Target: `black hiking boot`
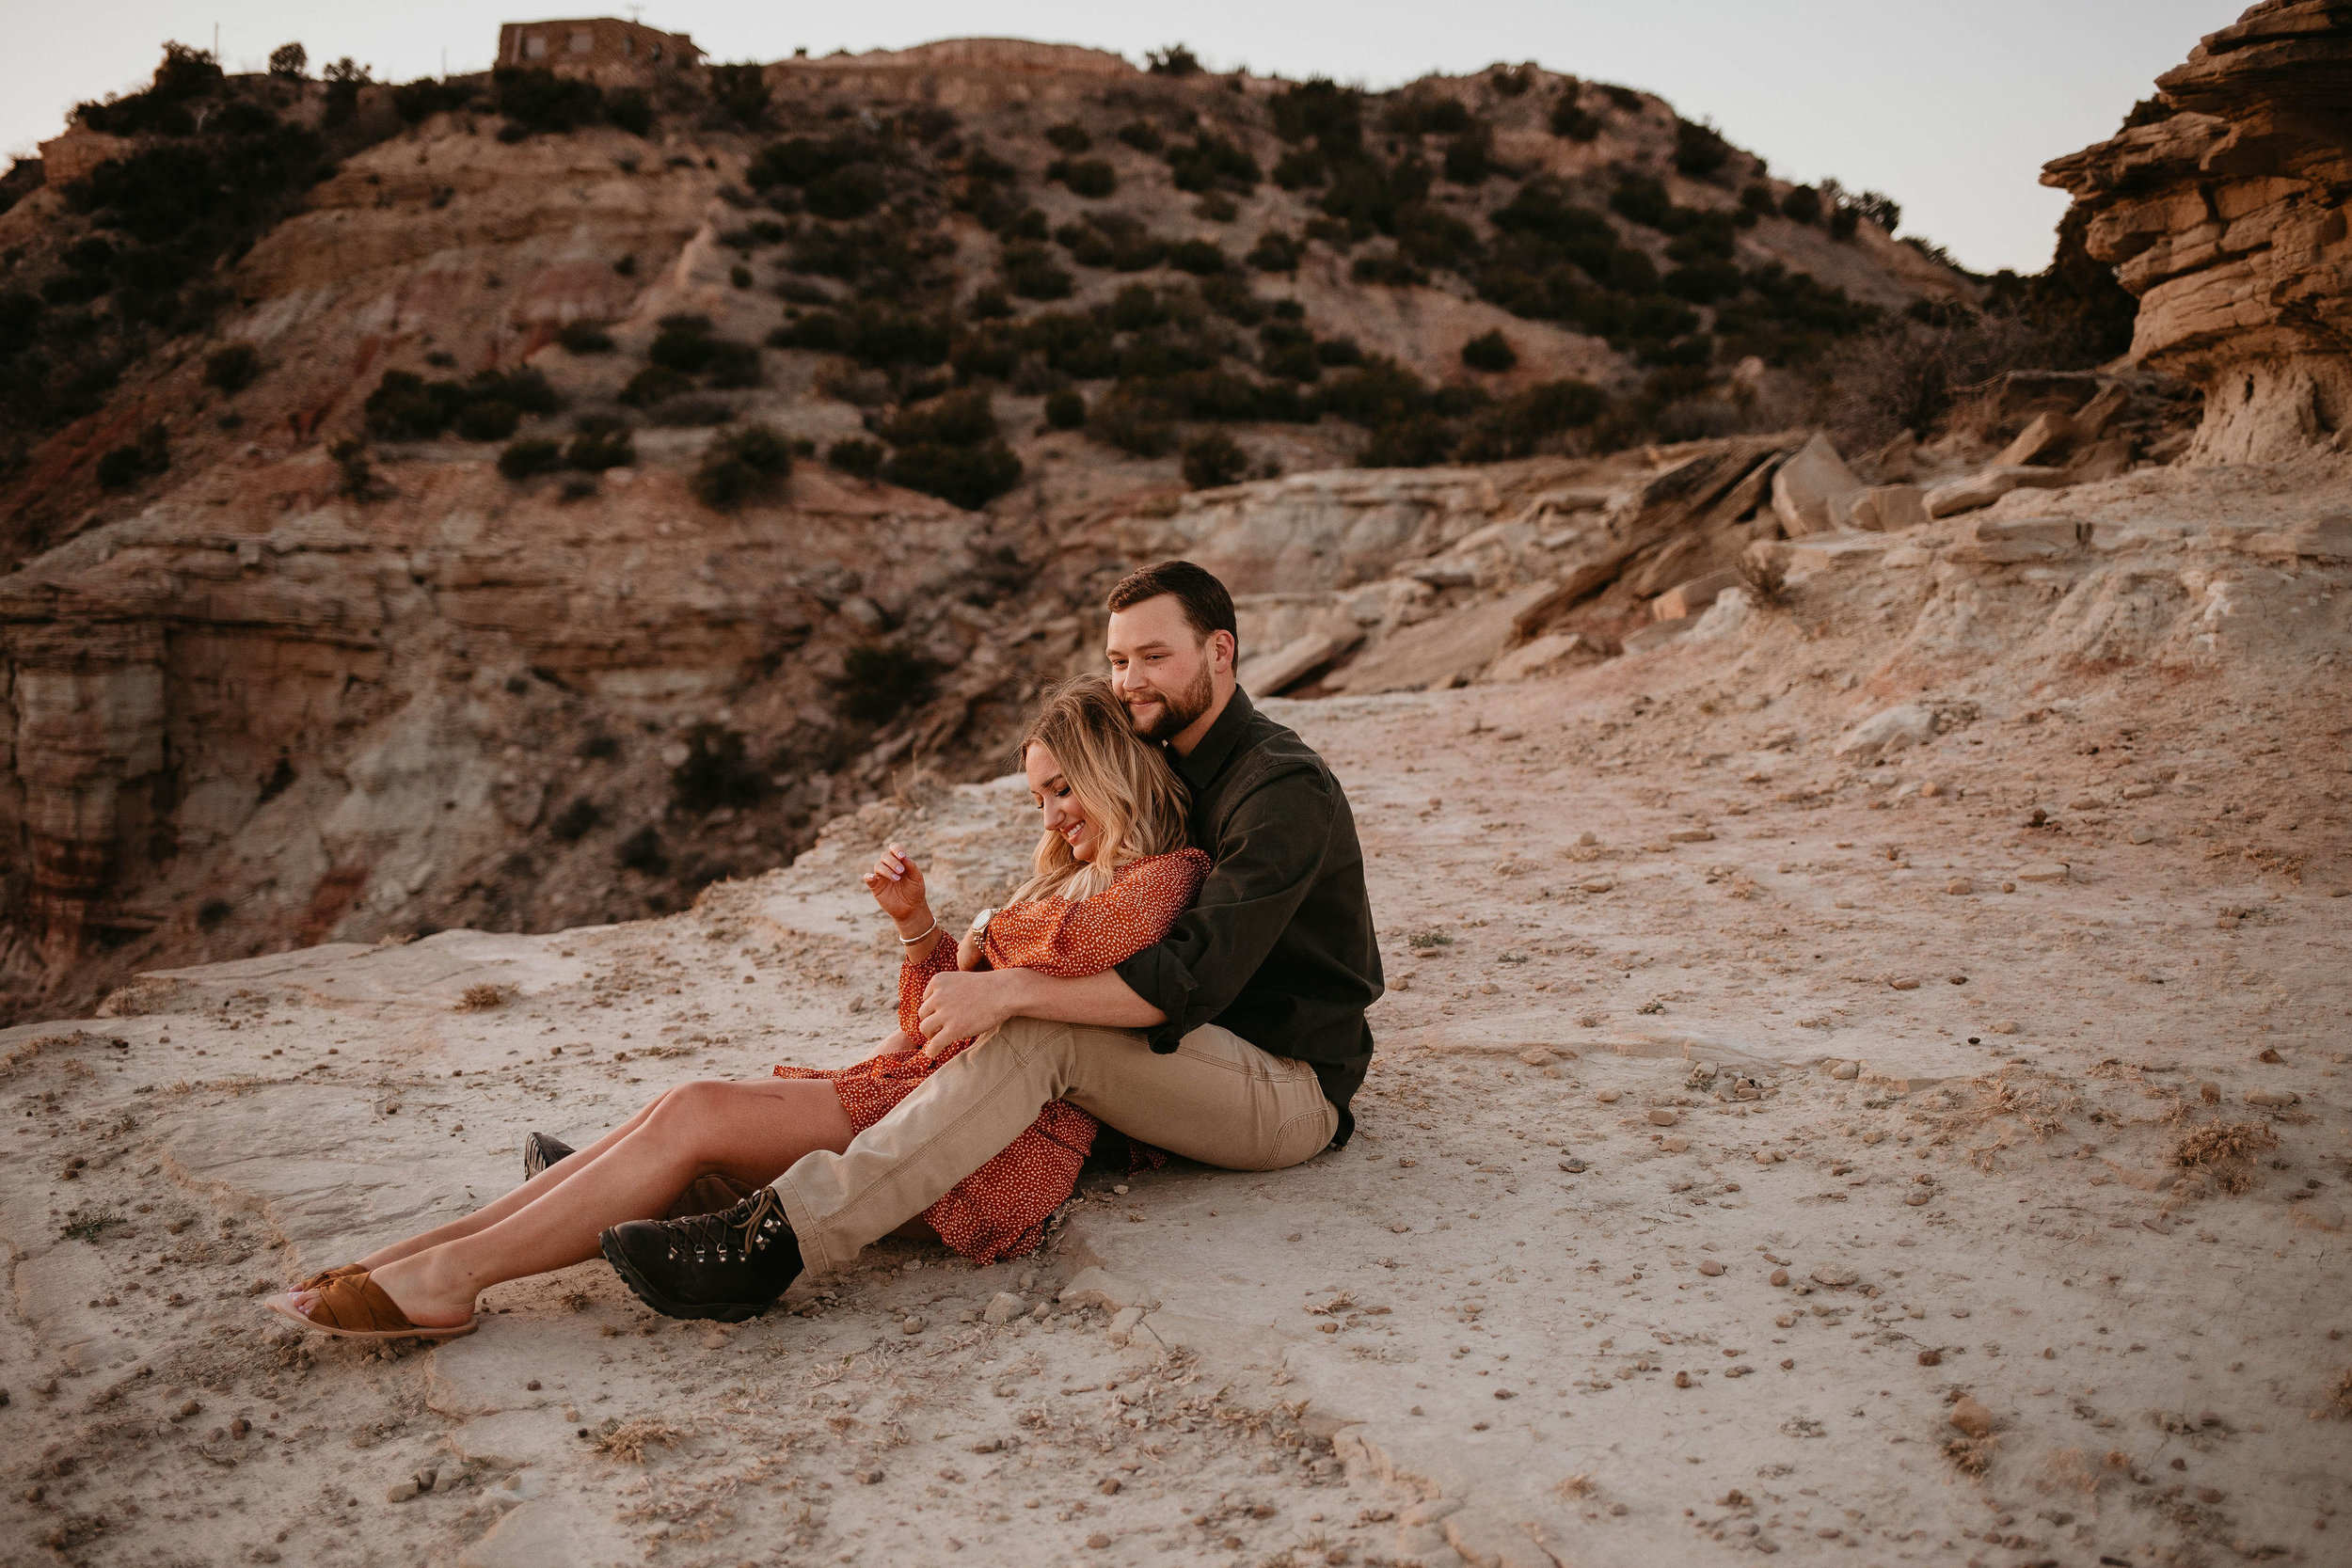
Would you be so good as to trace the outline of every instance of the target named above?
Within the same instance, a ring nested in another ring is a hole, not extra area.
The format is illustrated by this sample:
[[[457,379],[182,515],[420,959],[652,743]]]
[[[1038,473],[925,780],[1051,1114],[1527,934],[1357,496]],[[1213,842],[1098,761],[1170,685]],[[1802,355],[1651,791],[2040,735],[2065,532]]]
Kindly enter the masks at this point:
[[[601,1232],[601,1251],[635,1296],[667,1317],[737,1323],[767,1311],[803,1270],[800,1249],[774,1188],[765,1186],[732,1208],[717,1213],[671,1220],[628,1222]]]
[[[572,1148],[542,1132],[533,1132],[526,1135],[522,1148],[522,1160],[526,1180],[536,1177],[549,1167],[571,1156],[575,1151]]]

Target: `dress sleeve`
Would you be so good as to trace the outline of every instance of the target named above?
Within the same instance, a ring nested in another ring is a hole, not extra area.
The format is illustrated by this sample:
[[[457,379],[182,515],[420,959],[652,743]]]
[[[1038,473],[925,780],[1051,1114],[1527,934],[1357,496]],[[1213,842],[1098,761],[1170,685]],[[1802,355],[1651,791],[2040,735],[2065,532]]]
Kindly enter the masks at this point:
[[[1189,847],[1177,853],[1137,860],[1122,870],[1108,889],[1085,900],[1037,899],[1008,906],[992,917],[985,942],[986,957],[992,969],[1024,968],[1069,979],[1097,974],[1158,942],[1196,895],[1211,864],[1206,854]]]
[[[934,943],[929,957],[919,962],[911,958],[903,962],[899,978],[898,1028],[909,1036],[920,1038],[919,1020],[921,999],[932,976],[955,968],[957,942],[943,932],[941,940]]]

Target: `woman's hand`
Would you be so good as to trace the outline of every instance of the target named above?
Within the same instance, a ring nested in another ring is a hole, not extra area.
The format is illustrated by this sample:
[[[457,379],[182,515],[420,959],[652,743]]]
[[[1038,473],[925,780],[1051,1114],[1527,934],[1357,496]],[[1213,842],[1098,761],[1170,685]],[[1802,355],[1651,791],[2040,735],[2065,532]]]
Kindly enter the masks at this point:
[[[896,842],[888,846],[862,879],[884,913],[898,926],[901,938],[915,936],[932,923],[923,874]]]
[[[957,967],[960,971],[974,972],[987,967],[983,947],[984,940],[982,933],[967,930],[959,941],[957,951]]]
[[[910,1053],[920,1049],[926,1043],[918,1037],[909,1035],[902,1031],[896,1031],[878,1046],[877,1055],[889,1055]]]

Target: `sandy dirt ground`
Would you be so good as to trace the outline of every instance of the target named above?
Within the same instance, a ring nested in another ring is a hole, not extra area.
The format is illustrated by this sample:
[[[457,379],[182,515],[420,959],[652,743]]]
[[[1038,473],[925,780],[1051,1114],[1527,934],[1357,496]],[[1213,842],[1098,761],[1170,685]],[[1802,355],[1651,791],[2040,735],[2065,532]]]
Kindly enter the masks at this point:
[[[0,1562],[31,1563],[1211,1563],[1639,1564],[1784,1553],[1807,1563],[2352,1562],[2352,1270],[2346,1267],[2351,995],[2343,673],[2350,567],[2264,555],[2255,535],[2296,521],[2283,489],[2201,480],[2067,494],[2090,543],[2055,562],[1974,562],[1944,534],[1800,552],[1781,605],[1728,599],[1665,646],[1528,685],[1273,705],[1334,762],[1360,820],[1391,980],[1355,1142],[1289,1173],[1092,1170],[1040,1255],[985,1268],[902,1241],[737,1329],[669,1323],[641,1308],[600,1262],[491,1291],[480,1334],[423,1351],[305,1338],[260,1310],[263,1291],[505,1189],[526,1130],[591,1136],[669,1083],[853,1060],[887,1031],[895,959],[853,874],[884,836],[906,840],[958,913],[996,894],[1026,851],[1017,787],[921,784],[834,827],[793,868],[714,888],[685,915],[541,937],[449,932],[404,946],[318,948],[145,979],[92,1019],[0,1034],[13,1132],[0,1153],[12,1299],[0,1340]]]

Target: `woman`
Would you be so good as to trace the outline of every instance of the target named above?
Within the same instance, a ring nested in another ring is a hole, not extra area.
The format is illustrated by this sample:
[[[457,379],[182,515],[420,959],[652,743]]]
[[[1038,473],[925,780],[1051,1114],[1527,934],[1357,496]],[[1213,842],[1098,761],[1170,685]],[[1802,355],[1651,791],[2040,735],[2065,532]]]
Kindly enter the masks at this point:
[[[660,1094],[620,1127],[576,1153],[535,1133],[526,1145],[527,1181],[477,1212],[306,1280],[264,1305],[310,1328],[352,1338],[452,1337],[473,1329],[478,1292],[495,1284],[596,1258],[605,1227],[669,1213],[691,1188],[759,1189],[814,1149],[839,1151],[971,1040],[924,1044],[915,1026],[925,986],[946,967],[1029,967],[1070,977],[1097,974],[1158,941],[1197,893],[1210,862],[1184,845],[1186,794],[1158,752],[1134,736],[1124,708],[1100,678],[1072,682],[1051,696],[1025,736],[1020,756],[1045,829],[1033,857],[1034,874],[1003,910],[983,912],[961,943],[948,941],[928,904],[921,872],[894,843],[864,879],[907,948],[900,978],[900,1028],[869,1061],[831,1073],[779,1067],[766,1082],[693,1082]],[[924,1217],[947,1243],[983,1262],[1036,1246],[1044,1219],[1069,1194],[1099,1124],[1083,1111],[1055,1101],[1016,1142],[939,1200]]]

